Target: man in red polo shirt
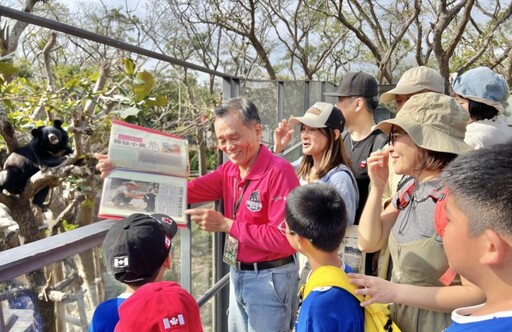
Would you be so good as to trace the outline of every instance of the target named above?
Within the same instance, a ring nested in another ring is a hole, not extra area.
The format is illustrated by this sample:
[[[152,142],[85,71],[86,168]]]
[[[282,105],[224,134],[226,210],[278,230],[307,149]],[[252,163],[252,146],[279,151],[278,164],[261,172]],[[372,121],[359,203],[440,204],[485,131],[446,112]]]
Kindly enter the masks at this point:
[[[252,102],[242,98],[234,98],[223,101],[215,110],[215,131],[221,150],[228,156],[229,160],[212,172],[189,182],[187,192],[188,203],[197,203],[222,199],[224,203],[224,215],[213,209],[190,209],[185,211],[198,226],[205,231],[226,233],[226,243],[224,255],[224,261],[230,265],[230,300],[228,322],[228,331],[289,331],[292,323],[292,316],[296,311],[298,283],[298,264],[293,256],[295,252],[280,229],[284,217],[287,194],[300,183],[290,162],[272,154],[261,142],[262,127],[257,108]],[[104,178],[115,166],[108,161],[108,156],[96,154],[99,162],[96,168],[100,170]]]
[[[234,98],[222,102],[215,111],[215,132],[221,149],[230,159],[214,171],[190,182],[188,186],[188,202],[193,203],[223,199],[224,205],[224,215],[212,209],[191,209],[185,211],[201,229],[213,232],[223,232],[227,234],[224,261],[230,264],[230,299],[228,325],[230,331],[289,331],[292,313],[292,299],[297,295],[298,279],[298,265],[294,259],[295,250],[291,247],[279,228],[284,218],[286,198],[289,192],[300,184],[291,165],[285,160],[272,154],[260,141],[262,134],[262,126],[255,104],[243,98]]]

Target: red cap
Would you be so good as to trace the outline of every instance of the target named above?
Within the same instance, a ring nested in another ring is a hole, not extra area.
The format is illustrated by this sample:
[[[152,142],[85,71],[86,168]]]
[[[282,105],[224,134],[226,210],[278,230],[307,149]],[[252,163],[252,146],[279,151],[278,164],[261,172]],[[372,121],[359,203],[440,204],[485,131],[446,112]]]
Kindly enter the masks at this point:
[[[132,295],[122,303],[119,309],[119,321],[115,328],[115,332],[141,331],[154,332],[160,331],[165,332],[179,331],[196,332],[203,332],[198,304],[192,296],[183,288],[178,283],[169,281],[155,282],[149,283],[141,287]]]

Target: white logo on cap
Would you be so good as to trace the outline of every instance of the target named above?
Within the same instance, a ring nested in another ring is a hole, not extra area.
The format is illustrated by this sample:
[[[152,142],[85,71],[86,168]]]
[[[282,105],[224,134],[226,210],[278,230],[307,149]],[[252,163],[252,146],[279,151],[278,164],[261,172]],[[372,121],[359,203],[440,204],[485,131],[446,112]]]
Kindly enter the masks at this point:
[[[176,317],[166,318],[163,319],[164,329],[172,329],[170,328],[176,326],[181,325],[179,326],[185,325],[185,322],[184,317],[182,314],[178,314]]]
[[[163,216],[162,221],[168,224],[173,224],[173,220],[169,218],[165,217],[164,218]]]
[[[114,262],[113,266],[116,268],[121,268],[128,267],[129,265],[129,261],[127,256],[116,256],[118,257],[114,257]]]

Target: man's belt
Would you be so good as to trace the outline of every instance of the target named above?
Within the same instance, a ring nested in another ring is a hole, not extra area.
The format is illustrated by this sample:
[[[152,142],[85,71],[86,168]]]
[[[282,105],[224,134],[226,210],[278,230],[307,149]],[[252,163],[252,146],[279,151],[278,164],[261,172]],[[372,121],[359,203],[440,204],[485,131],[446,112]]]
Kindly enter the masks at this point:
[[[275,268],[288,264],[294,261],[294,259],[293,255],[287,257],[270,261],[263,262],[247,263],[241,262],[237,262],[237,269],[242,270],[252,270],[250,271],[259,270],[264,270],[268,269]]]

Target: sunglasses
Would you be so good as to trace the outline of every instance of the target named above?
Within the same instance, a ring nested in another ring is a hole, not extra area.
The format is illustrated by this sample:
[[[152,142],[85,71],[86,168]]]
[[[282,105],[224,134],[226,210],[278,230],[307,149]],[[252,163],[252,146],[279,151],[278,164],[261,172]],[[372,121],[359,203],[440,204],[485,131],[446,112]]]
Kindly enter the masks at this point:
[[[388,141],[389,145],[394,145],[397,138],[404,134],[403,133],[395,132],[390,132],[388,136]]]
[[[395,131],[394,130],[394,125],[391,129],[391,130],[388,135],[387,143],[390,145],[394,145],[397,138],[398,139],[400,136],[405,135],[406,135],[406,133]]]

